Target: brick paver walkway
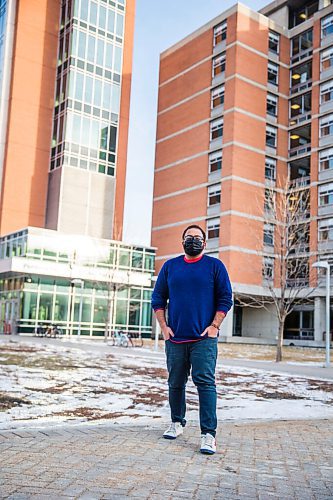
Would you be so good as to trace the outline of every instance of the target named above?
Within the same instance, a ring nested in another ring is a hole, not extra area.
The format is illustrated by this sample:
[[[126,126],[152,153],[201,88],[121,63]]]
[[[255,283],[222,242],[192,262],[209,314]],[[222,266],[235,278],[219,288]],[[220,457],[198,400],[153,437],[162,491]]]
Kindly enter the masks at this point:
[[[197,427],[186,428],[185,433],[175,441],[168,441],[161,438],[161,429],[156,427],[124,427],[120,425],[88,425],[6,431],[0,431],[0,475],[1,479],[0,494],[1,498],[25,499],[30,497],[47,499],[72,498],[90,499],[109,498],[184,499],[271,499],[333,499],[333,420],[307,420],[303,421],[291,421],[243,423],[221,423],[218,438],[219,448],[216,456],[208,457],[198,453],[199,436]]]

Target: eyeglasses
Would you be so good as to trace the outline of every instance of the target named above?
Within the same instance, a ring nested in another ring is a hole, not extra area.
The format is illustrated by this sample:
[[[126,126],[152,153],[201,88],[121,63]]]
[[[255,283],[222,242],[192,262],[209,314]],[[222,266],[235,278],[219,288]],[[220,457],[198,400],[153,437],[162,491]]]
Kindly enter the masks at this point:
[[[204,242],[204,238],[198,236],[194,236],[188,235],[189,236],[185,236],[184,241],[185,242],[192,242],[194,241],[203,243]]]

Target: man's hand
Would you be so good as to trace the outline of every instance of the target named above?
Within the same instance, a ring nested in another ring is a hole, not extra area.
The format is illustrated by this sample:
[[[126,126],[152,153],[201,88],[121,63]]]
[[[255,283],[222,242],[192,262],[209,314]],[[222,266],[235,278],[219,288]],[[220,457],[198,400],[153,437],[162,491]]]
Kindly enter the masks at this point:
[[[216,338],[218,334],[218,329],[211,325],[208,327],[207,327],[201,335],[201,336],[205,336],[207,334],[209,338],[210,337]]]
[[[162,333],[165,341],[169,340],[171,338],[169,337],[174,337],[174,334],[171,328],[167,326],[166,325],[163,329],[162,327]]]

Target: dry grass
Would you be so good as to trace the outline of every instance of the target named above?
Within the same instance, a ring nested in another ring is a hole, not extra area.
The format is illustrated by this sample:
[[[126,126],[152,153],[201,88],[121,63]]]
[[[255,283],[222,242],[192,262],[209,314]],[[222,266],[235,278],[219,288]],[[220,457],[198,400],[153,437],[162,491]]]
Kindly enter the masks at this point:
[[[274,345],[253,344],[237,343],[229,343],[221,342],[218,344],[219,352],[219,359],[241,359],[268,361],[275,361],[276,351],[276,346]],[[324,362],[325,356],[325,349],[323,348],[288,346],[283,346],[283,361],[306,362]],[[154,340],[148,339],[144,339],[144,348],[154,349]],[[159,341],[159,351],[164,350],[164,341]],[[331,351],[331,360],[333,364],[333,348]]]
[[[7,395],[9,394],[0,393],[0,411],[5,411],[10,409],[14,407],[21,406],[24,404],[31,404],[30,401],[24,399],[19,397],[14,397]]]
[[[220,359],[238,359],[240,358],[252,360],[275,361],[276,351],[276,346],[249,344],[239,344],[221,343],[219,346],[219,355]],[[285,346],[283,349],[283,361],[306,362],[323,362],[325,357],[325,349],[305,347]],[[331,358],[333,362],[333,353]]]

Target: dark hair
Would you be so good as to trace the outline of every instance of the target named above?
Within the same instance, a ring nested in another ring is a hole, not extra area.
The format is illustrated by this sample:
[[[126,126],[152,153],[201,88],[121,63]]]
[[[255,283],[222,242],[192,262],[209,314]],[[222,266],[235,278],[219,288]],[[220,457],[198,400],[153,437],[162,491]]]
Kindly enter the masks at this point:
[[[199,229],[201,232],[205,241],[206,241],[206,234],[205,232],[200,226],[196,225],[191,225],[187,227],[184,231],[182,237],[183,240],[185,236],[185,235],[188,230],[193,228],[194,229]]]

